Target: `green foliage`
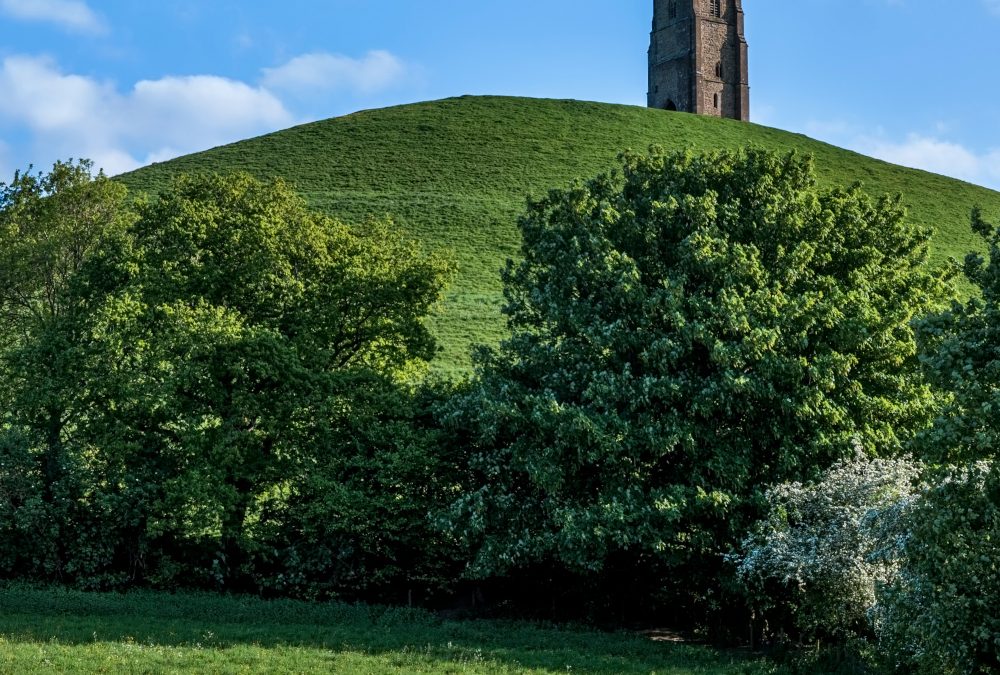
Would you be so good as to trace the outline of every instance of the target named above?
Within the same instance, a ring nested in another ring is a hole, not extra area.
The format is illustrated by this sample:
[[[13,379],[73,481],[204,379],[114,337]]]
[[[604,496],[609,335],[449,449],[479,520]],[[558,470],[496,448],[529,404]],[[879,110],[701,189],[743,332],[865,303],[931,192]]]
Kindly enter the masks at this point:
[[[932,262],[941,263],[951,256],[959,258],[977,243],[967,230],[967,214],[974,204],[1000,210],[1000,194],[941,176],[895,166],[781,130],[714,118],[635,107],[564,100],[544,100],[501,97],[464,97],[357,113],[299,127],[150,166],[119,178],[134,191],[161,192],[179,173],[249,171],[262,180],[278,175],[294,184],[314,208],[351,223],[361,223],[370,215],[392,214],[399,227],[433,251],[454,251],[460,270],[445,299],[443,311],[431,319],[432,329],[445,351],[432,367],[451,376],[470,372],[470,344],[496,345],[506,335],[499,311],[502,299],[497,270],[518,253],[521,238],[515,222],[524,205],[525,195],[543,196],[550,188],[612,169],[622,148],[641,150],[657,143],[671,150],[705,151],[740,148],[750,143],[782,153],[794,150],[814,157],[819,184],[828,188],[861,180],[873,194],[902,193],[913,223],[933,230]]]
[[[93,442],[106,450],[111,468],[125,486],[139,485],[140,496],[127,500],[151,509],[134,515],[133,524],[152,541],[182,542],[176,549],[160,543],[162,561],[151,573],[158,583],[175,584],[180,576],[224,585],[260,583],[257,556],[275,549],[270,540],[251,536],[250,525],[283,537],[266,519],[283,517],[288,504],[304,501],[308,515],[319,508],[327,519],[340,517],[311,487],[311,480],[339,481],[335,463],[378,451],[349,427],[387,422],[405,430],[408,418],[405,405],[387,406],[380,419],[369,411],[368,398],[406,400],[391,378],[434,356],[434,343],[421,319],[436,301],[451,267],[444,260],[428,258],[380,224],[359,233],[308,211],[283,183],[262,184],[247,176],[184,178],[154,203],[142,207],[129,245],[110,248],[95,260],[94,275],[81,284],[93,314],[89,378],[95,413],[90,427],[103,434]],[[365,572],[360,554],[323,558],[327,586],[362,591],[350,574],[331,574],[330,566],[351,566],[354,577]],[[408,503],[408,530],[426,531]],[[293,568],[301,553],[278,576],[307,573]],[[418,437],[419,453],[433,450]]]
[[[68,293],[71,282],[91,252],[130,223],[133,214],[125,207],[126,189],[102,175],[91,178],[92,163],[80,160],[77,164],[57,162],[49,174],[16,173],[10,184],[0,183],[0,378],[4,379],[0,392],[3,414],[0,424],[11,422],[27,424],[42,432],[46,448],[45,477],[51,483],[60,477],[62,431],[71,403],[64,394],[66,383],[60,374],[80,338],[67,327],[74,323],[79,309]],[[24,399],[22,383],[30,385],[34,398]]]
[[[52,549],[59,536],[59,531],[50,531],[49,517],[52,506],[42,500],[44,481],[27,439],[15,430],[5,429],[0,432],[0,539],[5,543],[0,552],[0,569],[6,570],[30,567],[51,571],[56,555]]]
[[[993,589],[1000,587],[1000,477],[998,425],[1000,421],[1000,370],[998,321],[1000,317],[1000,231],[986,221],[978,209],[973,212],[972,228],[988,245],[988,261],[974,253],[966,257],[965,273],[981,294],[921,321],[922,358],[932,380],[953,395],[932,428],[920,437],[918,446],[931,461],[951,464],[938,471],[938,483],[929,491],[909,521],[909,534],[902,549],[903,567],[898,580],[888,591],[879,606],[878,625],[882,645],[892,662],[904,669],[929,673],[982,673],[1000,671],[1000,600]]]
[[[426,587],[443,584],[453,556],[427,526],[426,514],[454,482],[426,418],[431,392],[420,401],[408,378],[425,370],[437,347],[424,322],[454,266],[439,256],[427,256],[383,222],[357,231],[311,211],[281,182],[262,183],[246,175],[182,177],[156,200],[126,209],[117,183],[104,221],[59,220],[61,212],[43,198],[36,216],[17,205],[2,212],[12,231],[54,226],[48,237],[21,242],[26,255],[42,258],[64,226],[64,240],[93,242],[49,293],[64,311],[43,312],[4,354],[11,385],[2,455],[14,467],[0,496],[0,528],[20,537],[0,573],[104,587],[148,583],[166,587],[195,586],[317,595],[385,589],[392,581]],[[89,183],[85,163],[79,175],[81,212],[105,205],[102,176]],[[332,520],[342,536],[341,542],[312,540]],[[324,492],[329,485],[355,489],[339,502]],[[375,537],[372,525],[390,509],[395,517]],[[290,544],[288,533],[297,531],[305,537]],[[41,523],[41,537],[25,536]],[[342,546],[334,557],[323,546]]]
[[[509,263],[504,275],[511,339],[481,357],[475,387],[455,400],[449,423],[468,432],[475,478],[467,494],[455,503],[449,524],[476,550],[474,573],[488,575],[550,559],[575,569],[599,570],[611,554],[623,553],[637,565],[658,560],[683,591],[714,589],[722,554],[739,541],[760,513],[763,492],[769,484],[809,478],[849,452],[854,438],[869,452],[893,453],[928,421],[935,401],[918,372],[910,321],[936,305],[948,290],[943,276],[926,267],[928,236],[907,222],[898,199],[873,200],[858,189],[817,190],[808,160],[753,149],[734,153],[625,155],[622,176],[603,176],[531,203],[522,221],[523,263]]]
[[[964,270],[966,276],[979,292],[964,302],[953,302],[949,310],[928,316],[919,325],[922,360],[932,381],[942,389],[953,393],[954,399],[942,412],[932,428],[921,437],[920,447],[931,461],[948,463],[974,461],[978,459],[997,458],[1000,453],[1000,360],[996,347],[1000,344],[1000,232],[984,219],[981,210],[975,209],[972,215],[972,228],[986,244],[989,256],[987,261],[977,252],[966,256]]]
[[[131,214],[124,207],[127,189],[101,174],[92,178],[92,162],[82,160],[78,162],[56,162],[49,174],[16,173],[10,184],[0,183],[0,314],[4,322],[4,338],[8,340],[23,337],[70,310],[65,297],[66,286],[89,254],[103,239],[126,226]]]
[[[422,387],[419,391],[385,386],[375,374],[349,374],[338,384],[340,393],[324,403],[325,428],[312,442],[318,447],[311,462],[301,467],[289,480],[257,503],[250,528],[252,539],[260,542],[256,549],[258,584],[270,593],[310,598],[331,596],[362,597],[390,602],[418,601],[439,596],[453,585],[460,573],[460,552],[454,544],[429,527],[428,514],[439,511],[453,496],[463,458],[448,442],[433,419],[432,410],[448,394],[447,388]]]
[[[887,661],[901,672],[944,674],[996,673],[1000,668],[1000,596],[995,591],[1000,585],[1000,554],[996,545],[1000,538],[1000,465],[988,462],[977,462],[946,471],[939,483],[924,496],[908,519],[909,533],[903,548],[903,565],[896,582],[883,593],[874,618],[881,648],[887,655]]]
[[[309,673],[313,672],[427,674],[515,674],[584,673],[594,675],[647,675],[654,672],[675,675],[775,675],[787,671],[769,662],[699,646],[654,642],[645,636],[523,623],[490,621],[448,622],[424,611],[352,604],[275,601],[185,593],[154,593],[104,594],[16,588],[0,590],[0,662],[4,671],[29,672]]]
[[[100,505],[83,503],[92,469],[87,449],[73,442],[74,420],[81,415],[78,372],[73,366],[84,338],[79,330],[80,308],[71,291],[73,281],[93,252],[130,225],[134,215],[126,206],[126,188],[100,174],[92,178],[90,161],[56,163],[48,174],[16,173],[10,184],[0,184],[0,466],[0,532],[4,534],[5,552],[0,558],[0,574],[18,570],[48,578],[59,578],[70,559],[73,574],[96,574],[93,552],[107,552],[110,534],[102,530]]]

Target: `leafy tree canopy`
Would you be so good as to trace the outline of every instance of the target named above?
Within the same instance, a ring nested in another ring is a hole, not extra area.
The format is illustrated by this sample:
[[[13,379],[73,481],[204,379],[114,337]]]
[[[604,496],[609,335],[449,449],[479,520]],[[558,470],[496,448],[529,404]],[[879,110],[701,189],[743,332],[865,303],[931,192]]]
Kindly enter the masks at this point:
[[[917,446],[930,461],[936,463],[935,482],[908,521],[908,536],[903,540],[901,573],[894,584],[886,589],[876,615],[881,645],[893,663],[916,673],[990,673],[1000,670],[1000,595],[982,590],[1000,586],[1000,555],[996,544],[1000,537],[1000,413],[1000,232],[977,208],[972,215],[972,227],[988,246],[988,258],[974,252],[966,257],[964,272],[980,293],[918,323],[922,360],[933,382],[952,395],[931,428],[919,436]]]
[[[94,414],[89,427],[106,434],[100,445],[125,451],[117,459],[118,471],[147,473],[142,483],[161,486],[153,530],[218,532],[222,547],[219,565],[235,574],[245,526],[260,502],[314,461],[332,422],[364,394],[355,387],[391,387],[387,378],[433,356],[436,347],[423,321],[452,270],[448,261],[424,255],[384,224],[372,223],[361,233],[314,213],[282,182],[262,183],[246,175],[184,177],[157,200],[141,206],[130,236],[103,250],[80,285],[84,301],[91,305],[92,362],[87,365]]]
[[[100,176],[91,181],[88,163],[57,166],[49,176],[16,179],[5,195],[0,221],[22,257],[1,262],[0,271],[21,285],[7,287],[3,307],[25,320],[4,328],[28,326],[5,353],[10,395],[6,408],[12,425],[0,446],[18,465],[18,500],[39,502],[38,521],[59,524],[37,543],[49,546],[40,554],[25,536],[26,553],[8,564],[94,580],[100,570],[112,570],[115,584],[127,576],[162,583],[243,584],[271,575],[285,580],[270,585],[290,587],[293,575],[275,559],[279,539],[294,539],[299,559],[310,555],[311,577],[325,579],[317,593],[337,587],[331,567],[385,566],[400,537],[418,539],[433,491],[401,489],[388,474],[396,451],[417,457],[412,472],[438,470],[414,418],[422,408],[412,401],[406,381],[437,352],[424,320],[454,270],[450,261],[423,253],[385,222],[354,229],[313,212],[282,181],[263,183],[246,175],[182,177],[157,198],[126,205],[124,191]],[[354,480],[359,494],[378,483],[393,486],[400,528],[369,544],[359,543],[358,527],[339,529],[346,562],[325,558],[292,535],[291,511],[315,521],[337,517],[314,502],[324,497],[308,484]],[[369,427],[397,428],[401,441],[395,446]],[[380,463],[370,460],[376,445],[389,455]],[[372,401],[387,401],[387,409],[374,413]],[[364,546],[378,551],[381,558],[365,557]],[[21,525],[11,520],[0,527],[17,530]]]
[[[56,162],[49,174],[17,172],[10,184],[0,183],[0,314],[5,322],[5,334],[24,335],[65,309],[65,291],[69,280],[81,266],[88,255],[103,238],[129,224],[132,213],[124,206],[128,190],[100,173],[94,178],[92,161],[71,162]]]
[[[522,220],[523,262],[509,263],[503,274],[511,339],[479,356],[475,386],[449,411],[455,428],[468,430],[474,476],[472,489],[454,505],[448,524],[478,551],[475,572],[487,575],[546,559],[580,569],[598,569],[614,551],[676,564],[711,561],[739,539],[759,512],[766,485],[809,477],[852,452],[853,438],[868,452],[894,453],[929,421],[935,399],[918,372],[911,320],[937,306],[948,291],[948,273],[927,267],[928,234],[908,224],[898,198],[871,199],[860,188],[817,190],[810,160],[752,149],[707,155],[675,154],[624,155],[621,174],[601,177],[531,202]]]
[[[68,503],[59,485],[78,468],[67,457],[63,446],[65,425],[69,424],[78,398],[67,390],[72,380],[67,372],[81,345],[80,335],[72,329],[81,315],[78,303],[74,301],[69,288],[91,254],[110,238],[125,230],[135,218],[127,203],[127,190],[101,173],[93,177],[91,161],[57,162],[49,173],[16,172],[11,183],[0,183],[0,406],[0,425],[15,424],[29,426],[40,440],[36,464],[44,487],[41,492],[42,501]],[[24,434],[0,427],[0,432],[8,436],[0,445],[18,448],[25,442]],[[39,524],[26,516],[23,521],[28,531]],[[40,569],[49,566],[45,560],[34,561]],[[41,512],[37,509],[25,509],[22,513]]]
[[[920,447],[929,460],[946,463],[995,458],[1000,454],[1000,230],[984,219],[982,212],[977,209],[972,213],[972,227],[988,247],[988,259],[977,253],[970,253],[965,259],[964,274],[980,292],[964,302],[954,301],[946,311],[933,314],[919,323],[922,360],[933,382],[941,388],[953,394],[953,398],[937,419],[932,429],[920,437]]]
[[[996,546],[1000,535],[1000,463],[979,461],[946,468],[939,472],[937,484],[925,492],[914,510],[905,520],[908,532],[901,540],[902,565],[894,583],[883,590],[872,615],[880,645],[889,663],[898,671],[927,674],[950,673],[995,673],[1000,671],[1000,596],[992,590],[1000,587],[1000,555]]]

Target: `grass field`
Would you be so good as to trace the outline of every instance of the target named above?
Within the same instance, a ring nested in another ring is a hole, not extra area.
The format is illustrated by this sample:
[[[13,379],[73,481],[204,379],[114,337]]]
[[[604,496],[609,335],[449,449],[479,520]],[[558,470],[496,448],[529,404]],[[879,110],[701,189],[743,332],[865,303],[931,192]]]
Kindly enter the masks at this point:
[[[162,673],[295,673],[318,672],[371,673],[621,673],[756,675],[784,672],[770,663],[717,652],[705,647],[655,642],[642,636],[504,622],[470,621],[446,622],[422,611],[336,604],[314,604],[198,595],[143,592],[123,595],[17,588],[0,590],[0,673]]]
[[[572,101],[494,97],[464,97],[363,112],[302,126],[148,167],[120,177],[131,189],[156,193],[172,176],[180,172],[246,170],[261,177],[280,176],[294,184],[313,206],[353,224],[388,215],[429,248],[453,251],[461,270],[432,326],[444,350],[436,368],[443,373],[462,373],[468,368],[468,347],[475,342],[495,343],[504,332],[498,271],[507,258],[517,256],[519,241],[516,222],[527,197],[612,168],[621,149],[644,150],[653,143],[672,149],[720,149],[752,144],[782,151],[793,150],[815,156],[819,179],[825,186],[862,181],[871,193],[902,193],[915,222],[934,229],[934,258],[961,257],[976,244],[967,222],[972,206],[981,205],[991,217],[1000,215],[1000,193],[924,172],[899,167],[779,130],[727,120],[627,106]]]

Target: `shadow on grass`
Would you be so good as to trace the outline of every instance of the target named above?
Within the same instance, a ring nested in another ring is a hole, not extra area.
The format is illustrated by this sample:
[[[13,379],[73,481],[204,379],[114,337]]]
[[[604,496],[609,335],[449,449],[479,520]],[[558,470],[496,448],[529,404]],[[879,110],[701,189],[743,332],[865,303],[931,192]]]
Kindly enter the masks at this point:
[[[622,633],[599,633],[581,629],[512,622],[482,621],[444,621],[425,611],[333,603],[310,603],[223,597],[202,594],[139,592],[125,594],[90,594],[64,589],[0,589],[0,635],[10,644],[55,644],[64,646],[125,643],[156,647],[225,650],[247,646],[263,649],[297,649],[347,654],[417,656],[423,661],[457,664],[491,662],[529,670],[593,673],[777,673],[772,664],[721,654],[704,647],[658,643],[638,635]]]

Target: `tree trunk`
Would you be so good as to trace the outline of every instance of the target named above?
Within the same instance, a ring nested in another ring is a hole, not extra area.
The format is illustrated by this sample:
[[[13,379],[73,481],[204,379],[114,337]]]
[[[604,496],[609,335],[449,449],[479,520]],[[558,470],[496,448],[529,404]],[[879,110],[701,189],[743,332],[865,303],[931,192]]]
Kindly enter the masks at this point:
[[[221,550],[224,562],[223,569],[223,584],[228,590],[239,586],[243,578],[242,567],[245,559],[242,543],[244,526],[253,496],[253,484],[248,478],[230,478],[227,482],[234,490],[236,494],[236,499],[231,509],[226,513],[222,524],[221,539]]]

